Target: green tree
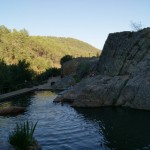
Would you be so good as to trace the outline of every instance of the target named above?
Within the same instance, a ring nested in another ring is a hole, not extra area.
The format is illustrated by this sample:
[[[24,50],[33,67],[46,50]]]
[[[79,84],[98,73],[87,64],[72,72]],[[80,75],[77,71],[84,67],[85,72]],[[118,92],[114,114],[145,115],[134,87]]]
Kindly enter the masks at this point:
[[[61,66],[64,62],[66,62],[72,60],[74,58],[70,55],[66,55],[62,57],[60,61]]]
[[[27,30],[26,29],[22,29],[18,31],[14,28],[12,31],[8,29],[4,26],[0,26],[0,59],[4,59],[7,65],[8,64],[17,64],[19,60],[24,60],[24,59],[29,63],[31,68],[38,73],[42,73],[46,71],[46,69],[48,69],[54,67],[60,68],[60,62],[61,58],[67,54],[74,56],[78,54],[80,54],[78,56],[82,55],[84,57],[88,57],[90,52],[90,54],[91,58],[99,50],[86,43],[75,39],[69,38],[50,37],[42,36],[30,36]],[[65,57],[64,60],[62,58],[62,62],[65,61]]]
[[[29,36],[29,34],[27,30],[25,29],[21,29],[19,32],[26,36]]]
[[[0,28],[0,34],[6,34],[10,33],[10,30],[6,27],[3,25],[1,25]]]
[[[61,77],[63,77],[63,69],[64,71],[63,66],[64,68],[63,64],[68,61],[72,60],[74,58],[70,55],[66,55],[62,57],[60,61],[61,67]]]

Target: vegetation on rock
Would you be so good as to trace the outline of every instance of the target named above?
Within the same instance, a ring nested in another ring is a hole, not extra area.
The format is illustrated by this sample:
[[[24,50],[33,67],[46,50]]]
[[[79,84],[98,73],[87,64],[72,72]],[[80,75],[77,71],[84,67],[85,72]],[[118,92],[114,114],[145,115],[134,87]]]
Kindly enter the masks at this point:
[[[26,122],[18,124],[19,123],[17,123],[15,128],[13,132],[9,135],[9,143],[14,146],[17,150],[28,150],[30,146],[33,146],[37,144],[37,143],[33,136],[37,123],[37,121],[34,125],[32,122],[30,124],[27,120]]]
[[[83,61],[85,62],[81,62],[78,66],[77,69],[77,73],[80,78],[82,78],[89,74],[90,68],[90,63],[87,61]]]

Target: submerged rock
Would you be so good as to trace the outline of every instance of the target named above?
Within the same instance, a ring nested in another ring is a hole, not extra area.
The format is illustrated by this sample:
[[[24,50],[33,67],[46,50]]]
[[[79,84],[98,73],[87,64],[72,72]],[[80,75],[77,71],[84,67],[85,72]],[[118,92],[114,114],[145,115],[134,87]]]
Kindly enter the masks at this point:
[[[88,78],[82,81],[69,90],[65,94],[60,97],[63,99],[69,99],[70,95],[74,96],[74,101],[72,106],[77,107],[89,107],[112,106],[124,106],[132,108],[139,109],[150,110],[150,28],[146,28],[137,32],[123,32],[111,34],[108,37],[105,44],[97,66],[97,70],[99,73],[99,75],[94,77]]]
[[[25,111],[25,108],[23,107],[13,106],[9,106],[11,107],[1,108],[0,110],[0,114],[1,116],[10,115],[17,115]]]
[[[32,146],[30,146],[29,145],[28,150],[42,150],[41,144],[40,146],[37,141],[36,144]]]

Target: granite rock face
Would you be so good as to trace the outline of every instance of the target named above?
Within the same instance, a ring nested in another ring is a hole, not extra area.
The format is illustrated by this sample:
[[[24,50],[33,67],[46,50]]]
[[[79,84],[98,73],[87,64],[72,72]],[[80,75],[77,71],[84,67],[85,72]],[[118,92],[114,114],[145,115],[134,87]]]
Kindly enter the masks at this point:
[[[88,63],[89,67],[89,68],[93,69],[94,65],[98,62],[98,58],[94,58],[93,56],[93,58],[89,58],[79,57],[80,58],[75,58],[71,60],[66,62],[63,64],[63,68],[62,71],[63,69],[62,73],[63,77],[69,76],[70,75],[74,75],[78,73],[79,71],[80,73],[80,67],[79,69],[80,64],[87,63]]]
[[[68,90],[65,98],[73,93],[75,96],[74,101],[72,105],[76,107],[89,107],[112,106],[126,106],[132,108],[139,109],[150,110],[150,28],[146,28],[137,32],[124,32],[109,34],[109,35],[105,43],[104,48],[101,55],[97,66],[97,70],[100,74],[82,81],[76,85],[72,89]]]
[[[61,78],[56,82],[54,82],[56,83],[52,85],[52,87],[54,90],[61,89],[65,89],[71,86],[75,85],[75,78],[74,80],[73,76],[69,75],[71,76],[67,76],[63,78]]]

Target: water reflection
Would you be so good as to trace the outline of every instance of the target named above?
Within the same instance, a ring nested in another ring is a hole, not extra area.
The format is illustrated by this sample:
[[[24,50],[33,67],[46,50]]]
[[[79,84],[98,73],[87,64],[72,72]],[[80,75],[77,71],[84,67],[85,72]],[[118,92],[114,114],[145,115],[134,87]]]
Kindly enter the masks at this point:
[[[99,109],[76,109],[78,112],[82,114],[85,118],[93,121],[93,123],[95,122],[99,124],[99,129],[100,135],[103,132],[105,138],[105,142],[106,146],[110,148],[114,148],[116,150],[130,150],[141,149],[145,148],[150,149],[150,120],[149,115],[150,117],[150,112],[146,111],[130,110],[132,109],[122,108],[103,108]]]
[[[0,109],[7,107],[8,107],[12,106],[12,102],[10,101],[8,102],[7,102],[0,104]]]
[[[30,106],[32,101],[31,100],[34,95],[33,93],[29,93],[27,94],[25,96],[25,94],[19,97],[17,97],[9,98],[8,101],[1,103],[0,102],[0,107],[5,107],[14,106],[18,106],[25,107],[25,108],[29,106],[29,104]]]
[[[17,122],[27,120],[35,122],[38,121],[37,130],[36,128],[35,134],[36,138],[42,146],[43,150],[63,150],[67,149],[72,150],[108,150],[112,149],[117,150],[132,150],[141,149],[145,148],[150,149],[149,144],[150,146],[150,122],[149,115],[150,117],[150,112],[146,111],[140,111],[128,109],[118,108],[109,108],[87,109],[75,109],[66,104],[62,105],[60,104],[56,104],[52,102],[56,95],[56,94],[49,91],[39,91],[32,94],[11,99],[13,100],[5,103],[2,107],[15,105],[20,106],[26,107],[26,112],[17,116],[11,117],[13,116],[4,117],[0,116],[0,146],[7,141],[9,131],[13,131],[12,130]]]
[[[38,91],[34,93],[39,97],[44,98],[53,97],[57,95],[53,92],[49,91],[44,91],[40,92]]]

